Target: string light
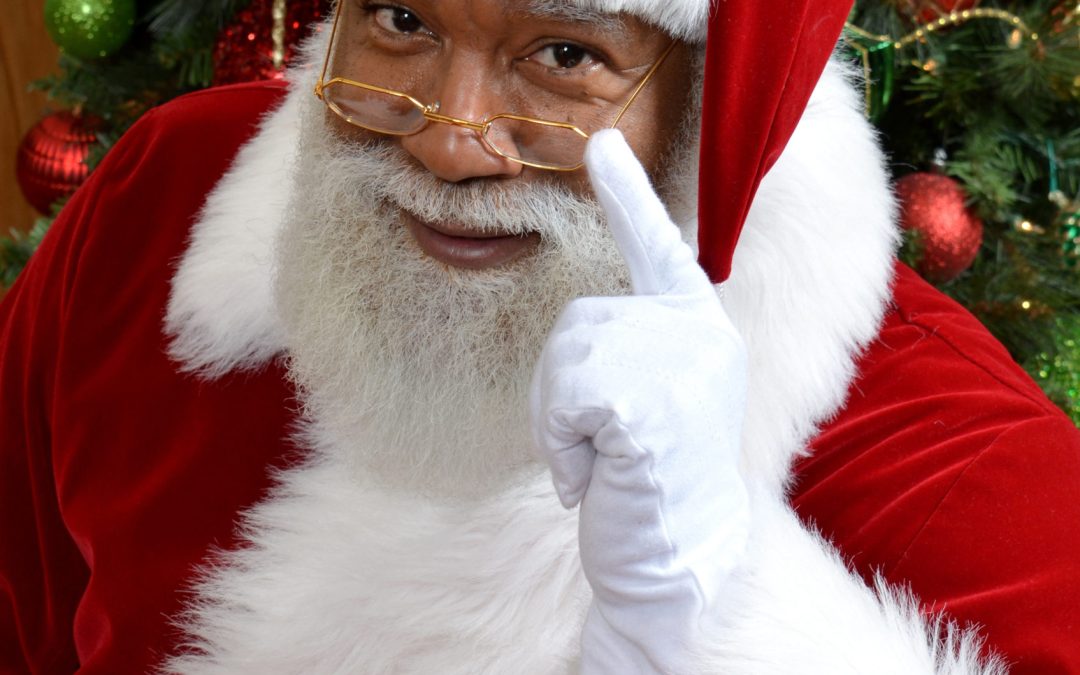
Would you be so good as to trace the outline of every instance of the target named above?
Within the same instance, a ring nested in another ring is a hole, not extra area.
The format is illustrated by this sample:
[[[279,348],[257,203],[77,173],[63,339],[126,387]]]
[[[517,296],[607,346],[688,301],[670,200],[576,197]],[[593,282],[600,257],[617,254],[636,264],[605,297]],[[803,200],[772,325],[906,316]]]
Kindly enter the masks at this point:
[[[1014,228],[1018,231],[1027,234],[1045,234],[1045,228],[1034,223],[1027,219],[1019,219],[1014,224]]]
[[[271,33],[272,43],[272,60],[274,68],[279,71],[284,68],[285,60],[286,10],[286,0],[273,0],[272,9],[272,16],[273,24]]]

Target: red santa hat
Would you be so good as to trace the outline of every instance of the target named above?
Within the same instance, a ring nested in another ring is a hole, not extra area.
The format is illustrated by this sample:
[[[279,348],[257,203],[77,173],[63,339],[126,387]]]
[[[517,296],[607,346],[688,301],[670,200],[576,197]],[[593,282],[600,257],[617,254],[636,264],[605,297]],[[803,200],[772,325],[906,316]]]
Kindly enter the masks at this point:
[[[575,0],[575,4],[589,9],[633,14],[681,39],[696,42],[707,41],[700,176],[699,221],[700,262],[715,283],[729,277],[735,245],[759,183],[785,147],[834,48],[854,0]]]

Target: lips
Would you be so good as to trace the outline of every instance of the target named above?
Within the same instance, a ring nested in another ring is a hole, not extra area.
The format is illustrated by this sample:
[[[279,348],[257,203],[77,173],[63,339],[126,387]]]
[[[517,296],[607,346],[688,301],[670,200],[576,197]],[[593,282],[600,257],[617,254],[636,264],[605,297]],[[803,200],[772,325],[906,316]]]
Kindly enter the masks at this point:
[[[482,270],[504,265],[528,253],[539,244],[539,233],[529,233],[524,235],[478,232],[463,225],[452,223],[431,223],[422,221],[407,212],[403,212],[403,222],[425,254],[445,264],[465,269]]]

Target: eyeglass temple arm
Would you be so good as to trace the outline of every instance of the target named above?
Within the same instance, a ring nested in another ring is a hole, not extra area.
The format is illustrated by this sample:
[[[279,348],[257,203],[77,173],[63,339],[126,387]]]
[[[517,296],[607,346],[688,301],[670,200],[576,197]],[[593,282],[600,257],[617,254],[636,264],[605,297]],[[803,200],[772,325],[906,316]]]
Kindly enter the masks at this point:
[[[628,100],[622,107],[612,124],[610,128],[615,128],[619,123],[629,108],[652,77],[673,50],[678,41],[672,41],[646,74],[637,85]]]
[[[336,30],[341,15],[342,7],[345,1],[338,1],[331,32],[330,43],[327,48],[321,72],[315,87],[315,93],[321,100],[323,97],[323,91],[324,81],[328,68],[330,59],[333,49],[333,44],[336,37]]]

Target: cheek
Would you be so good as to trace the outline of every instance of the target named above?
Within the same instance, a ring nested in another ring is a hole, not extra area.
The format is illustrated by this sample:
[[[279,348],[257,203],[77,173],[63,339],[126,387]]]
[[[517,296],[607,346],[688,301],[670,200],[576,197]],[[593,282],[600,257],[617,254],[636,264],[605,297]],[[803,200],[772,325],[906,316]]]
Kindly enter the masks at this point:
[[[344,143],[360,143],[367,144],[382,141],[394,141],[394,137],[376,133],[351,124],[347,122],[328,108],[323,112],[327,131],[335,138]]]
[[[575,171],[566,173],[559,177],[563,184],[577,196],[592,197],[593,193],[586,169],[584,167]]]
[[[690,59],[687,46],[680,46],[672,54],[643,91],[619,126],[648,173],[654,177],[675,140],[687,111],[690,100],[691,84]]]
[[[365,133],[363,130],[348,123],[338,115],[333,112],[327,107],[324,112],[324,119],[327,127],[333,135],[347,138],[351,138],[360,133]]]

